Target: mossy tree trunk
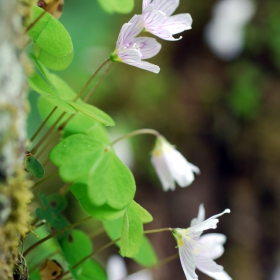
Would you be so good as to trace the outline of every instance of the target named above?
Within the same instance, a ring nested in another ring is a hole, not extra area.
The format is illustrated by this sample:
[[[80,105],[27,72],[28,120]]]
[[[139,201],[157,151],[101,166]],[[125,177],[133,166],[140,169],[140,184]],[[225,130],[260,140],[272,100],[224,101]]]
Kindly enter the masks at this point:
[[[28,5],[19,5],[18,0],[0,0],[0,279],[26,279],[24,275],[24,261],[21,257],[18,250],[20,243],[21,237],[25,235],[28,230],[30,219],[28,208],[32,195],[29,190],[30,182],[26,178],[26,174],[23,167],[23,162],[25,154],[26,140],[26,118],[28,105],[27,100],[25,72],[23,64],[24,58],[22,52],[26,39],[24,35],[22,24],[23,20],[28,9]],[[22,278],[13,276],[13,270],[18,267]]]

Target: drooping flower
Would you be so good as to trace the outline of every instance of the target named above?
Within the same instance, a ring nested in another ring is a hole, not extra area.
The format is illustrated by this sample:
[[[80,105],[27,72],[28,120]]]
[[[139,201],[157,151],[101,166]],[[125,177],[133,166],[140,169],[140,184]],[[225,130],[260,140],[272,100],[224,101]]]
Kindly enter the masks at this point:
[[[177,39],[173,37],[173,35],[191,29],[192,21],[190,14],[186,13],[171,16],[177,8],[179,4],[179,0],[143,0],[142,11],[143,18],[145,30],[163,39],[172,41],[181,39],[181,36]]]
[[[198,167],[188,162],[163,136],[157,137],[155,148],[152,152],[152,156],[151,160],[163,187],[164,191],[175,190],[175,181],[182,187],[186,187],[192,183],[194,179],[194,172],[198,174],[201,172]]]
[[[217,264],[214,260],[222,255],[224,251],[223,245],[226,240],[226,236],[222,234],[208,234],[201,236],[204,230],[215,229],[219,220],[216,218],[226,213],[231,213],[228,208],[221,213],[204,220],[205,212],[203,205],[200,205],[198,215],[198,217],[192,220],[191,227],[185,229],[175,228],[172,232],[177,242],[179,250],[180,260],[187,280],[195,280],[199,278],[195,272],[196,268],[211,277],[217,280],[231,280],[232,278],[224,271],[223,267]]]
[[[121,62],[156,73],[159,73],[160,69],[158,66],[142,60],[144,59],[148,59],[156,55],[160,51],[161,45],[154,38],[144,37],[136,37],[143,29],[143,21],[141,15],[136,15],[128,22],[123,25],[118,38],[115,51],[110,56],[111,60],[115,62]]]

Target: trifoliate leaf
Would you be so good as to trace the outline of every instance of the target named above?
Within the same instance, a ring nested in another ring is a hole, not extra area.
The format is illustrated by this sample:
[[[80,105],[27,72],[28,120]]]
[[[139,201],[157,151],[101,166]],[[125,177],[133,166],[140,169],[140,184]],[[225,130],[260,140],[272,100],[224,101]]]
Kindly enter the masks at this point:
[[[142,240],[143,234],[143,225],[141,221],[141,219],[136,209],[135,210],[135,205],[132,201],[127,207],[125,214],[124,212],[121,234],[121,239],[120,252],[122,256],[131,258],[135,256],[139,251]]]
[[[96,206],[100,206],[104,204],[107,204],[113,208],[121,210],[127,206],[132,200],[134,196],[136,188],[134,178],[131,172],[127,166],[122,162],[111,148],[107,147],[99,161],[94,164],[90,170],[88,180],[89,190],[88,194],[91,200]]]
[[[132,203],[139,216],[141,219],[142,223],[148,223],[154,220],[153,219],[153,218],[150,213],[139,204],[134,201]]]
[[[53,163],[59,167],[59,172],[63,180],[71,182],[83,177],[87,177],[89,199],[97,208],[105,204],[117,210],[122,210],[131,202],[134,196],[136,188],[134,178],[130,170],[120,160],[109,146],[105,146],[101,143],[90,138],[89,136],[81,134],[77,134],[68,137],[62,141],[51,151],[49,156]]]
[[[40,61],[49,68],[56,70],[62,70],[66,68],[71,62],[73,58],[73,45],[70,36],[67,31],[60,22],[51,15],[49,13],[45,13],[39,20],[28,32],[29,35],[34,42],[34,51],[35,55],[38,59]],[[33,16],[32,20],[35,21],[44,11],[44,10],[36,6],[33,6]]]
[[[64,216],[59,213],[66,207],[67,202],[65,198],[60,195],[56,194],[48,196],[44,195],[45,194],[40,193],[40,198],[43,205],[46,209],[47,210],[43,209],[40,208],[36,209],[36,213],[37,217],[41,220],[46,220],[47,224],[51,231],[57,231],[62,229],[68,226],[70,224],[69,223]],[[57,238],[61,238],[62,236],[66,235],[70,232],[69,230],[57,236]]]
[[[71,102],[67,102],[72,106],[78,111],[84,114],[105,125],[106,126],[114,126],[115,124],[112,118],[104,112],[98,108],[92,105],[84,103],[76,102]]]
[[[27,156],[25,159],[25,168],[29,173],[33,175],[37,178],[41,178],[44,177],[45,172],[43,167],[37,159],[33,156]]]
[[[67,205],[67,201],[65,197],[65,196],[57,194],[54,194],[47,196],[48,206],[49,204],[48,209],[49,211],[55,213],[60,213],[65,209]]]
[[[93,204],[88,195],[88,188],[89,188],[86,182],[81,180],[75,182],[70,186],[70,190],[75,196],[79,201],[80,204],[84,211],[96,219],[99,220],[103,221],[115,219],[120,217],[123,216],[125,210],[118,210],[114,209],[108,205],[106,204],[103,205],[99,207]]]
[[[89,173],[93,166],[99,162],[105,148],[101,143],[96,141],[92,140],[89,136],[81,134],[77,134],[69,137],[65,139],[52,149],[49,156],[52,161],[55,165],[59,166],[59,172],[63,180],[70,182],[74,181],[89,174]]]

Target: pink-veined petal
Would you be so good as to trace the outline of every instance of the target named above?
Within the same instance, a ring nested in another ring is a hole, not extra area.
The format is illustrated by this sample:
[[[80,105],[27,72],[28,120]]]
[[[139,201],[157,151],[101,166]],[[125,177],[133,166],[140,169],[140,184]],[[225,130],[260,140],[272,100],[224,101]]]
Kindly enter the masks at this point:
[[[154,64],[144,61],[141,62],[136,65],[136,67],[152,72],[158,74],[160,71],[160,67]]]
[[[122,28],[121,32],[122,34],[122,46],[124,46],[128,44],[142,31],[144,27],[142,15],[134,15],[130,21],[126,24],[124,24],[125,28]]]
[[[192,241],[188,242],[185,240],[183,240],[183,244],[181,247],[179,244],[179,252],[181,264],[187,280],[196,280],[199,278],[198,277],[195,272],[196,265],[195,264],[195,259],[193,253],[193,248],[191,242]]]
[[[133,49],[128,49],[119,53],[118,55],[122,61],[124,63],[129,64],[135,66],[135,64],[140,63],[141,61],[141,54],[139,50]]]
[[[121,49],[121,48],[123,45],[123,35],[125,31],[131,24],[127,23],[124,23],[122,27],[117,40],[116,45],[117,50]]]
[[[162,29],[167,30],[172,34],[177,34],[183,32],[183,31],[191,29],[191,26],[193,21],[190,15],[191,14],[186,13],[184,14],[180,14],[169,17],[165,19],[161,26]]]
[[[144,12],[145,8],[150,4],[152,0],[143,0],[142,7],[142,12]]]
[[[167,30],[163,29],[152,29],[154,30],[149,30],[149,32],[158,37],[164,40],[171,41],[176,41],[181,39],[183,37],[181,36],[178,38],[174,38],[171,33]]]
[[[146,59],[150,58],[154,56],[159,52],[161,48],[161,44],[160,44],[155,40],[157,39],[146,37],[138,37],[133,40],[133,44],[137,44],[137,45],[140,49],[141,55],[142,53],[141,59]]]
[[[166,13],[166,16],[170,16],[176,10],[179,5],[179,0],[154,0],[153,3],[156,10],[160,10],[165,13]]]
[[[203,254],[203,256],[213,259],[217,259],[218,258],[224,253],[224,249],[223,245],[226,241],[226,237],[224,234],[214,233],[208,233],[210,234],[206,234],[200,237],[199,241],[204,245]]]
[[[223,267],[217,264],[212,260],[211,259],[199,256],[200,257],[195,257],[196,262],[196,266],[200,271],[217,280],[231,280],[232,278],[224,271]]]
[[[158,155],[160,156],[152,156],[151,160],[153,165],[160,180],[163,187],[164,191],[173,190],[175,190],[175,183],[173,178],[171,175],[163,155]]]
[[[159,27],[165,21],[166,17],[165,13],[162,12],[154,9],[154,5],[153,4],[149,4],[151,5],[148,5],[143,13],[143,19],[145,27],[146,30],[150,32],[151,32]]]

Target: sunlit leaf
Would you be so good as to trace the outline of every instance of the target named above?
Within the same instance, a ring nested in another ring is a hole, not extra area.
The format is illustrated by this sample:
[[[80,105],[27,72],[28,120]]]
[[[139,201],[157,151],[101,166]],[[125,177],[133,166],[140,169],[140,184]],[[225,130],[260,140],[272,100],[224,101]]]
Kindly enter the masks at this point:
[[[144,266],[149,267],[154,265],[158,262],[157,256],[154,249],[150,242],[146,236],[142,236],[142,242],[141,242],[138,254],[134,257],[133,258],[136,262]],[[122,227],[123,219],[122,217],[119,218],[114,220],[108,221],[103,221],[103,226],[111,240],[115,240],[121,236],[121,231]],[[120,242],[117,242],[116,245],[120,247]]]
[[[62,70],[66,68],[71,62],[73,58],[73,47],[72,43],[71,38],[67,31],[60,22],[51,15],[49,13],[45,13],[42,17],[28,32],[29,36],[31,37],[34,42],[34,52],[36,57],[45,65],[49,68],[56,70]],[[36,20],[39,16],[39,15],[45,11],[37,6],[33,6],[33,16],[32,21]]]
[[[154,249],[148,238],[145,236],[143,236],[139,251],[137,255],[133,258],[136,262],[143,266],[148,267],[150,267],[158,263],[158,258]]]
[[[94,164],[90,171],[88,179],[89,191],[88,195],[92,201],[96,206],[100,206],[104,204],[107,204],[113,208],[118,209],[122,209],[131,202],[134,196],[136,188],[134,178],[131,172],[127,166],[120,160],[112,149],[108,147],[103,153],[103,156],[99,159],[98,163]]]
[[[99,206],[106,204],[114,209],[121,210],[125,208],[132,200],[135,193],[136,187],[133,175],[126,165],[125,166],[110,147],[92,139],[89,136],[81,134],[77,134],[69,137],[60,142],[50,153],[50,158],[55,165],[59,166],[59,172],[63,180],[71,182],[83,177],[88,177],[88,192],[89,198],[94,205]]]
[[[99,161],[105,147],[99,142],[92,140],[89,136],[81,134],[77,134],[69,137],[65,139],[52,149],[49,156],[52,161],[55,165],[59,166],[59,172],[63,180],[71,182],[76,180],[83,176],[88,175],[93,166]]]
[[[142,223],[148,223],[154,220],[153,219],[153,218],[151,214],[139,204],[134,201],[132,203],[139,216],[141,219]]]
[[[125,210],[118,210],[114,209],[108,205],[107,204],[101,205],[103,206],[98,207],[92,203],[92,202],[88,195],[88,187],[87,183],[81,180],[75,182],[70,186],[70,190],[75,196],[78,199],[81,206],[85,212],[86,212],[93,217],[97,219],[102,221],[115,219],[120,217],[123,216]]]
[[[121,234],[121,241],[120,252],[122,256],[133,258],[139,251],[142,239],[143,233],[143,225],[141,221],[141,219],[135,207],[136,203],[135,205],[133,202],[128,205],[125,214],[124,212]]]

